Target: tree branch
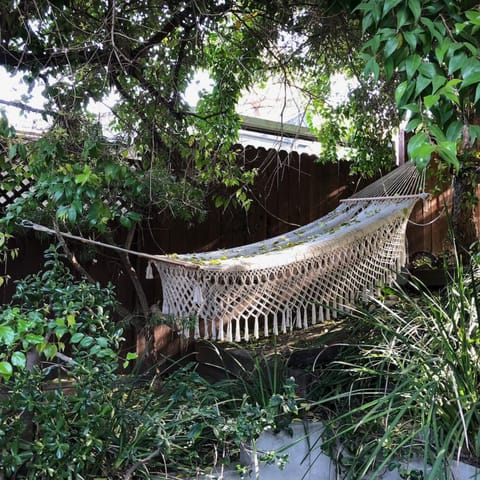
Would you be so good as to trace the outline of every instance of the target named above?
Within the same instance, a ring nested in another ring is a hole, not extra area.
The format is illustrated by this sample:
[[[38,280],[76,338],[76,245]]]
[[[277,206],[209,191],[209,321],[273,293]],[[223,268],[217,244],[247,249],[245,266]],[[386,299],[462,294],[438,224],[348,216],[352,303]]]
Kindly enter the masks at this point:
[[[119,250],[118,254],[133,285],[139,301],[143,316],[147,319],[150,314],[150,309],[146,295],[142,285],[138,277],[137,273],[135,269],[132,265],[129,257],[127,253]],[[125,240],[125,248],[130,249],[136,231],[135,227],[128,231],[126,242]],[[111,232],[107,236],[109,242],[113,244],[113,239],[111,236]]]
[[[70,262],[75,270],[82,276],[86,277],[90,283],[95,283],[95,279],[87,272],[83,266],[79,263],[74,254],[70,249],[67,244],[64,237],[61,234],[58,225],[56,221],[53,222],[56,237],[67,257]]]
[[[17,101],[11,101],[0,99],[0,104],[7,106],[16,108],[30,112],[34,113],[38,113],[43,115],[47,115],[55,117],[59,117],[59,113],[52,110],[43,109],[30,106],[24,103]]]

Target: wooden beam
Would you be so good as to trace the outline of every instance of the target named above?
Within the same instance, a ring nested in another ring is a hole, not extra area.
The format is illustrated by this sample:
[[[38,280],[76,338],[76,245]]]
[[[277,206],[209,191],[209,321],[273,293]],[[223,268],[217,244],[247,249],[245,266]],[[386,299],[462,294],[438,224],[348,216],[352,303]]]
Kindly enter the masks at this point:
[[[241,129],[244,130],[282,137],[299,139],[311,141],[318,141],[317,137],[311,132],[309,128],[295,125],[288,124],[270,120],[241,115]]]

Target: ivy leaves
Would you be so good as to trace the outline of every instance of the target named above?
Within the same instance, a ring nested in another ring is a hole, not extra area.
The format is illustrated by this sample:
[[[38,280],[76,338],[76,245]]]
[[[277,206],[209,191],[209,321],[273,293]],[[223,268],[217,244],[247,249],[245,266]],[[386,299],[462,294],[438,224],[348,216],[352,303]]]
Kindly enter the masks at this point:
[[[395,102],[408,121],[406,131],[414,133],[408,148],[409,156],[420,166],[426,166],[434,153],[457,171],[461,166],[459,155],[472,150],[474,142],[479,138],[480,131],[474,120],[480,109],[480,41],[478,35],[480,24],[480,10],[473,9],[462,12],[459,6],[435,0],[424,1],[414,0],[391,0],[384,2],[382,8],[379,2],[368,0],[361,3],[358,8],[363,14],[362,26],[364,33],[371,36],[364,46],[365,72],[379,78],[383,70],[387,80],[396,81]]]

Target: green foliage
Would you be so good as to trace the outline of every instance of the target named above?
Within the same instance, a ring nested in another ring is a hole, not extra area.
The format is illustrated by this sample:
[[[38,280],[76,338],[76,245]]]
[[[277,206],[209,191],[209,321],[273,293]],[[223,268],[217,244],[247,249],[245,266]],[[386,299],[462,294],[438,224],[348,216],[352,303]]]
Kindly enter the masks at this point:
[[[288,381],[272,393],[262,390],[263,405],[258,404],[251,387],[247,393],[244,383],[233,379],[211,385],[196,372],[194,363],[157,378],[121,374],[119,351],[122,331],[110,316],[115,303],[112,289],[74,278],[64,265],[63,260],[54,247],[48,251],[44,270],[18,281],[13,301],[2,310],[0,318],[0,473],[9,478],[41,479],[122,478],[150,478],[153,473],[192,475],[209,471],[220,457],[224,463],[233,462],[241,444],[254,440],[264,428],[282,428],[288,424],[286,419],[297,413],[293,383]],[[136,354],[128,353],[123,366],[136,358]]]
[[[112,331],[106,336],[97,336],[93,338],[92,333],[99,329],[105,330],[109,312],[113,305],[111,290],[102,291],[98,285],[92,285],[87,282],[75,283],[73,277],[63,265],[57,253],[52,249],[49,254],[50,260],[46,261],[47,270],[39,274],[31,275],[18,283],[14,300],[14,304],[6,306],[2,311],[0,317],[0,331],[3,347],[1,356],[4,366],[10,363],[10,375],[4,375],[4,379],[8,380],[12,374],[24,371],[26,367],[26,354],[34,350],[48,361],[52,361],[58,353],[65,351],[65,338],[69,335],[72,346],[72,353],[79,358],[83,357],[96,360],[116,356],[111,347],[117,346],[122,331]]]
[[[7,179],[10,185],[20,184],[23,178],[35,179],[32,188],[9,207],[3,220],[7,224],[23,218],[38,219],[49,223],[53,220],[66,225],[84,228],[102,233],[111,230],[119,224],[129,229],[151,208],[161,210],[167,208],[175,213],[189,219],[194,212],[201,212],[202,196],[198,190],[188,187],[184,181],[175,181],[165,169],[157,168],[146,172],[139,169],[129,157],[128,148],[106,141],[102,136],[98,126],[92,125],[84,131],[77,132],[77,138],[73,142],[65,129],[53,130],[41,138],[25,145],[24,139],[13,137],[10,148],[24,146],[26,158],[14,157],[21,165],[3,165],[8,173]]]
[[[326,162],[336,162],[340,160],[345,160],[351,163],[351,173],[358,173],[366,177],[378,175],[379,171],[391,168],[394,155],[392,142],[393,138],[393,131],[398,128],[399,120],[396,108],[392,100],[389,84],[376,81],[372,78],[364,79],[346,76],[344,81],[356,83],[345,93],[345,98],[340,101],[331,98],[330,88],[336,77],[329,76],[318,79],[309,87],[309,91],[313,98],[308,116],[312,129],[317,135],[322,147],[319,161]]]
[[[114,351],[121,339],[121,330],[116,330],[109,321],[110,312],[114,305],[112,287],[103,288],[85,281],[76,283],[73,277],[63,264],[58,253],[52,248],[46,256],[45,271],[31,275],[17,283],[13,303],[4,307],[0,315],[0,337],[3,346],[0,356],[2,377],[7,380],[18,371],[24,371],[26,367],[26,355],[34,350],[48,361],[52,361],[59,352],[65,351],[67,336],[76,361],[86,360],[95,362],[103,359],[116,358]],[[103,331],[101,336],[96,330]]]
[[[427,165],[433,153],[457,171],[461,168],[462,155],[474,150],[474,145],[480,134],[480,130],[475,120],[478,116],[480,105],[480,77],[479,11],[465,2],[446,2],[439,0],[430,0],[424,3],[417,0],[392,0],[384,3],[383,8],[375,0],[365,0],[357,7],[363,14],[362,30],[371,37],[364,47],[367,64],[366,71],[378,78],[382,67],[387,80],[396,80],[395,103],[408,120],[407,131],[415,133],[409,144],[409,155],[421,167]]]
[[[425,291],[424,286],[416,286],[416,293],[395,292],[400,297],[393,306],[379,301],[373,310],[358,313],[352,320],[363,323],[366,329],[359,342],[343,352],[341,360],[334,362],[319,379],[328,379],[319,395],[323,396],[319,403],[330,411],[325,447],[335,449],[338,440],[346,447],[339,460],[348,478],[362,478],[369,472],[376,479],[386,467],[398,465],[401,460],[419,458],[424,462],[423,478],[434,479],[448,478],[448,465],[459,457],[475,464],[480,456],[480,444],[478,434],[480,426],[480,398],[479,394],[480,366],[478,351],[480,340],[478,320],[479,308],[478,272],[466,272],[459,266],[446,291],[435,294]]]

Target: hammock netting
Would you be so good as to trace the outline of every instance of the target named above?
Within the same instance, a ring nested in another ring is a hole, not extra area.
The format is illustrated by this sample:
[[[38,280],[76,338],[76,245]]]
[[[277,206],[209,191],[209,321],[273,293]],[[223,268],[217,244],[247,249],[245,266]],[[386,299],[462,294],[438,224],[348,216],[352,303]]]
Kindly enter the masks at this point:
[[[342,202],[334,211],[307,225],[274,238],[244,246],[205,253],[159,256],[153,260],[161,278],[163,293],[163,313],[185,321],[189,325],[184,334],[199,337],[238,342],[262,335],[285,333],[295,328],[304,328],[330,318],[347,309],[357,301],[375,294],[379,286],[391,284],[407,260],[405,235],[408,219],[415,204],[423,195],[424,179],[413,164],[407,163]]]

